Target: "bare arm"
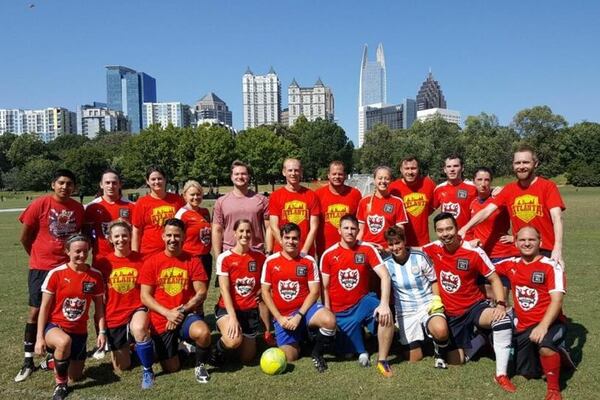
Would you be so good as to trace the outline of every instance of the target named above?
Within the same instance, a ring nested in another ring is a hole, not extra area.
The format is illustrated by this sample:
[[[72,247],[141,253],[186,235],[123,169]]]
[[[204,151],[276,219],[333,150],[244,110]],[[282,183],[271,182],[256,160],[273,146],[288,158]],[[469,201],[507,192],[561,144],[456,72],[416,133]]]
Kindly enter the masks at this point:
[[[173,309],[168,309],[157,302],[153,296],[154,289],[153,286],[142,284],[141,287],[141,300],[144,305],[150,310],[162,315],[170,322],[176,325],[180,324],[183,320],[184,315],[177,311],[177,307]]]
[[[192,284],[195,291],[195,295],[185,304],[183,306],[185,314],[186,313],[195,311],[198,306],[202,304],[205,300],[207,296],[207,281],[192,281]]]
[[[364,236],[365,224],[364,222],[359,222],[359,231],[357,235],[357,240],[362,241]]]
[[[490,203],[485,207],[474,215],[459,231],[459,235],[464,238],[466,233],[473,227],[477,225],[489,217],[498,207],[496,204]]]
[[[223,237],[224,231],[223,227],[219,224],[213,222],[211,232],[211,236],[213,256],[216,258],[222,253],[223,249]]]
[[[271,253],[273,250],[273,237],[272,230],[270,227],[270,222],[267,218],[264,222],[264,250],[266,254]]]
[[[505,302],[504,292],[504,288],[502,284],[501,280],[499,276],[496,272],[492,272],[487,278],[491,286],[496,302]],[[502,319],[506,314],[506,307],[498,304],[494,310],[494,314],[492,320],[494,321]]]
[[[551,302],[548,307],[542,319],[538,324],[531,332],[530,336],[530,340],[536,343],[541,343],[549,328],[552,323],[556,320],[559,315],[562,308],[563,303],[564,293],[559,291],[550,293],[551,298]]]
[[[269,310],[271,314],[278,322],[283,328],[284,325],[284,319],[283,317],[275,305],[272,298],[271,291],[271,285],[267,284],[262,284],[261,289],[262,299],[265,304]]]
[[[374,268],[375,273],[379,276],[381,283],[381,297],[379,306],[375,310],[375,316],[377,317],[379,324],[383,326],[387,326],[391,325],[393,320],[391,310],[389,305],[390,301],[391,283],[391,279],[387,269],[383,263]]]
[[[331,310],[331,307],[329,294],[328,289],[330,281],[330,277],[329,274],[322,273],[323,296],[323,302],[325,307]]]
[[[303,317],[310,308],[317,300],[320,294],[321,288],[320,282],[309,282],[309,293],[305,299],[297,314],[287,318],[287,325],[286,329],[293,330],[297,329],[301,322]],[[309,321],[306,321],[307,326]]]
[[[269,224],[272,238],[273,248],[275,245],[275,243],[279,243],[281,246],[282,240],[280,235],[279,224],[279,218],[278,216],[270,215],[269,218]]]
[[[220,292],[228,317],[228,324],[227,331],[221,333],[233,339],[237,337],[241,334],[241,328],[238,321],[232,298],[230,292],[230,287],[229,276],[218,275],[218,277]]]
[[[554,246],[552,251],[551,258],[553,259],[564,267],[565,267],[564,262],[562,255],[563,231],[563,224],[562,211],[559,207],[555,207],[550,210],[550,215],[552,220],[555,239]]]
[[[440,295],[438,282],[436,281],[434,282],[432,282],[431,285],[433,295],[439,296]]]
[[[132,231],[132,238],[131,242],[132,250],[136,252],[140,252],[140,246],[142,237],[142,233],[141,229],[140,229],[135,226],[133,226]]]
[[[27,254],[30,255],[31,251],[32,244],[35,238],[36,228],[30,225],[24,224],[21,232],[20,241]]]
[[[95,312],[94,315],[94,319],[98,327],[97,345],[101,350],[105,347],[107,339],[106,330],[107,328],[105,320],[104,306],[103,295],[99,295],[94,297],[94,308]]]
[[[303,247],[300,251],[305,254],[309,254],[311,248],[314,244],[319,224],[319,216],[310,216],[310,228],[308,233]]]
[[[44,292],[42,294],[42,300],[38,315],[37,328],[37,337],[35,347],[35,352],[40,355],[44,354],[46,350],[45,338],[44,331],[47,323],[51,305],[52,300],[55,295]]]

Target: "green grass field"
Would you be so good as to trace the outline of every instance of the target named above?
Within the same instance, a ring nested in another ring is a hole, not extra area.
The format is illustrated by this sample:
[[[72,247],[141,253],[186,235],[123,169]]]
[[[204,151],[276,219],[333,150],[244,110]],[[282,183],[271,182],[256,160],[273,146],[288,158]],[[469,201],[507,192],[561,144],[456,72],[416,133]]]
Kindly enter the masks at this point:
[[[226,371],[212,371],[212,381],[206,385],[196,384],[191,367],[171,375],[158,375],[154,389],[143,393],[139,390],[140,372],[139,367],[118,376],[113,373],[107,359],[101,361],[87,360],[85,380],[73,386],[69,399],[126,399],[140,397],[151,399],[232,398],[313,398],[317,399],[342,398],[393,398],[430,399],[434,398],[457,399],[543,399],[546,385],[542,380],[528,381],[518,376],[514,380],[519,392],[513,395],[504,393],[493,383],[494,361],[485,358],[461,367],[452,367],[446,371],[433,369],[431,357],[413,366],[393,356],[391,362],[396,376],[390,379],[382,378],[374,368],[362,369],[353,361],[330,360],[328,373],[318,375],[307,357],[294,363],[285,374],[273,377],[265,376],[257,366],[245,367],[233,365]],[[568,208],[565,214],[565,259],[567,263],[568,292],[565,302],[565,312],[571,320],[569,342],[579,369],[565,382],[564,397],[568,399],[595,399],[600,397],[598,370],[600,355],[600,327],[598,302],[591,298],[598,289],[600,274],[596,257],[600,243],[600,210],[596,207],[600,196],[600,189],[578,189],[564,186],[561,190]],[[0,213],[0,331],[2,355],[0,359],[0,391],[2,398],[35,399],[50,398],[54,384],[52,372],[37,372],[26,382],[17,384],[12,381],[22,362],[22,338],[27,306],[27,258],[18,241],[20,226],[17,220],[18,212]],[[1,204],[0,208],[21,207],[26,203],[21,199],[12,199]],[[216,291],[212,287],[206,309],[211,311],[216,299]]]

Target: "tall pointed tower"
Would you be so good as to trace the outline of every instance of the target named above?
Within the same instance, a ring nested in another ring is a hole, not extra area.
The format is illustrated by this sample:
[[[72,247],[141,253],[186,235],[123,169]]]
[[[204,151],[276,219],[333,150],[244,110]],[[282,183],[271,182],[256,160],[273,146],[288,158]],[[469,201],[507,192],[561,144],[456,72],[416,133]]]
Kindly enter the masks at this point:
[[[361,64],[359,86],[358,113],[358,144],[360,148],[364,141],[365,119],[365,107],[375,104],[385,104],[387,101],[387,93],[386,72],[385,59],[383,46],[380,42],[376,51],[376,61],[368,61],[368,47],[365,43]]]

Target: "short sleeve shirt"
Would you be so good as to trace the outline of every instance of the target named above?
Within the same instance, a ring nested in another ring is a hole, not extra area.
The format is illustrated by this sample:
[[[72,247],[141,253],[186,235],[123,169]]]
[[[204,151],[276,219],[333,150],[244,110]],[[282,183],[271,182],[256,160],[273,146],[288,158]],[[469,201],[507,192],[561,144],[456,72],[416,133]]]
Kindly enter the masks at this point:
[[[406,243],[409,246],[423,246],[430,242],[429,229],[429,216],[433,211],[433,194],[435,187],[435,183],[428,177],[421,177],[413,183],[409,184],[402,179],[396,180],[390,184],[389,189],[391,194],[402,198],[407,214],[409,223],[405,225]]]
[[[318,228],[316,241],[318,254],[322,254],[326,249],[337,243],[340,239],[339,230],[340,222],[340,218],[347,214],[356,215],[358,204],[363,196],[356,188],[345,186],[341,194],[334,193],[329,189],[329,184],[315,191],[319,201],[321,210],[319,227]]]
[[[183,247],[183,250],[195,256],[209,254],[211,250],[211,234],[210,215],[209,210],[205,208],[201,208],[197,211],[184,206],[177,211],[175,218],[182,220],[185,225],[185,239]]]
[[[229,292],[232,299],[233,305],[236,310],[247,310],[256,309],[258,305],[256,299],[260,289],[260,279],[265,257],[263,253],[252,250],[245,254],[238,254],[230,250],[223,252],[217,259],[216,266],[216,274],[220,276],[224,276],[228,277],[229,283]],[[219,297],[218,306],[225,309],[225,304],[222,297]]]
[[[98,197],[87,205],[85,209],[85,223],[91,226],[94,239],[95,237],[93,250],[94,260],[111,254],[113,250],[108,240],[108,227],[112,221],[121,220],[131,223],[133,213],[134,203],[120,199],[113,203],[108,202],[102,197]]]
[[[470,208],[471,201],[477,196],[477,191],[475,185],[469,180],[464,180],[456,185],[452,185],[447,181],[437,185],[434,191],[434,208],[440,208],[440,212],[447,212],[453,215],[459,228],[466,224],[471,219]]]
[[[384,237],[384,232],[391,226],[402,224],[406,224],[408,221],[403,201],[398,197],[390,195],[382,198],[372,195],[362,197],[358,207],[357,218],[360,223],[365,225],[362,240],[365,242],[375,243],[380,245],[385,248],[387,244]]]
[[[500,207],[493,212],[488,218],[472,228],[472,237],[481,241],[483,249],[489,257],[493,259],[518,255],[518,251],[514,245],[510,243],[503,243],[499,240],[502,236],[507,235],[510,229],[510,219],[507,211],[505,207]],[[475,214],[493,201],[492,197],[489,197],[483,201],[478,197],[472,201],[470,208],[471,215]]]

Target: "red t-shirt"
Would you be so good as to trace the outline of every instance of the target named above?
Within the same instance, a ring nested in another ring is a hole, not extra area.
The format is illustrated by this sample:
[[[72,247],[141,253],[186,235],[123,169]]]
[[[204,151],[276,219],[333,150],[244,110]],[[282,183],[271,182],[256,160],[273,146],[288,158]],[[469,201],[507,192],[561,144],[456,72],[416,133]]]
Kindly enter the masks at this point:
[[[303,187],[297,192],[291,192],[284,187],[274,191],[269,198],[269,215],[279,217],[279,227],[289,222],[295,223],[300,227],[301,233],[300,248],[304,245],[307,236],[310,230],[310,216],[319,216],[320,212],[320,208],[318,198],[312,190]],[[275,241],[273,251],[278,251],[282,249],[281,244]],[[314,253],[314,246],[311,246],[311,254]]]
[[[550,209],[557,207],[565,211],[565,206],[558,189],[555,183],[537,176],[528,188],[521,187],[518,182],[513,182],[505,186],[498,195],[494,198],[493,203],[499,206],[505,206],[508,210],[512,224],[513,236],[524,226],[533,226],[540,232],[542,241],[540,247],[543,249],[551,251],[553,249],[555,239],[552,220],[550,214]]]
[[[34,200],[22,213],[19,218],[20,222],[31,227],[35,230],[35,236],[31,248],[29,263],[30,269],[41,270],[50,270],[67,262],[69,258],[65,253],[64,245],[69,236],[80,232],[84,218],[84,209],[80,203],[70,198],[63,202],[56,201],[52,195],[45,195]]]
[[[309,282],[320,282],[319,273],[314,260],[311,256],[297,257],[293,259],[288,259],[280,253],[275,253],[267,258],[263,267],[261,279],[261,283],[271,286],[273,301],[281,315],[288,316],[300,308],[309,293]]]
[[[97,260],[95,267],[101,271],[107,283],[105,306],[105,313],[106,323],[108,328],[116,328],[128,323],[134,311],[142,306],[139,284],[137,282],[142,265],[142,259],[139,253],[133,252],[127,257],[119,257],[111,253]]]
[[[151,255],[164,250],[164,243],[162,239],[163,224],[168,219],[173,218],[178,210],[186,204],[178,194],[168,193],[164,199],[156,199],[149,194],[139,199],[135,204],[132,222],[135,227],[141,230],[141,239],[140,252],[144,258]]]
[[[209,210],[205,208],[201,208],[197,211],[187,208],[187,205],[178,210],[175,216],[175,218],[182,220],[185,225],[185,241],[183,246],[183,250],[195,256],[209,254],[211,250],[211,232],[210,215]]]
[[[140,285],[148,285],[154,287],[154,292],[153,296],[156,301],[168,309],[172,309],[185,304],[196,294],[192,282],[197,281],[202,281],[207,282],[208,278],[200,261],[197,257],[193,257],[189,253],[183,252],[177,257],[172,257],[168,256],[163,252],[159,252],[145,260],[138,281]],[[157,334],[161,334],[166,331],[167,319],[157,312],[150,311],[150,320],[152,331]]]
[[[88,204],[85,209],[85,223],[90,225],[92,229],[94,238],[93,255],[95,260],[113,253],[112,247],[108,240],[108,227],[111,222],[117,220],[122,220],[131,223],[134,205],[134,203],[120,199],[113,203],[107,201],[100,196]]]
[[[53,295],[47,322],[56,324],[62,328],[66,333],[82,334],[86,334],[89,308],[95,297],[104,295],[104,283],[101,273],[97,270],[91,267],[84,271],[78,272],[64,264],[51,270],[46,277],[41,288],[42,292]]]
[[[477,276],[482,275],[487,277],[494,272],[494,267],[489,259],[482,249],[473,247],[463,241],[460,247],[453,253],[449,253],[440,241],[435,241],[423,247],[423,251],[428,255],[433,263],[439,285],[441,298],[446,310],[446,314],[450,316],[462,316],[471,306],[486,299],[477,283]]]
[[[316,242],[318,254],[323,254],[324,251],[339,241],[340,237],[338,230],[340,225],[340,218],[347,214],[356,215],[358,204],[362,197],[361,193],[356,188],[345,186],[341,194],[336,194],[331,191],[328,184],[316,190],[315,193],[319,200],[321,212]]]
[[[513,294],[513,303],[517,321],[516,330],[520,332],[536,325],[542,320],[551,302],[551,293],[556,292],[565,293],[566,283],[563,268],[552,259],[545,257],[541,258],[528,264],[520,258],[511,258],[497,264],[496,269],[498,273],[506,276],[510,280]],[[561,309],[558,320],[565,322],[565,317]]]
[[[229,290],[235,310],[247,310],[256,309],[258,305],[256,299],[257,295],[260,290],[260,281],[262,268],[265,260],[264,254],[256,251],[251,250],[245,254],[238,254],[228,249],[217,258],[216,267],[216,274],[222,276],[227,276],[229,280]],[[225,304],[221,295],[218,301],[218,307],[225,308]]]
[[[369,280],[372,269],[384,263],[376,250],[371,244],[358,242],[352,249],[347,249],[338,244],[328,248],[322,256],[320,262],[320,269],[322,274],[330,277],[328,289],[331,309],[335,313],[343,311],[357,304],[370,290]]]
[[[457,222],[459,228],[466,224],[470,220],[471,216],[469,207],[471,203],[477,196],[477,189],[471,180],[464,180],[456,185],[452,185],[447,181],[437,185],[434,191],[434,207],[436,210],[439,206],[441,212],[447,212],[453,215]]]
[[[357,218],[360,223],[365,224],[362,240],[365,242],[375,243],[387,248],[387,243],[384,237],[384,232],[391,226],[402,224],[406,224],[408,220],[403,202],[401,198],[390,195],[386,197],[380,198],[374,195],[369,195],[362,198],[358,205]]]
[[[406,243],[409,246],[423,246],[430,242],[428,219],[434,209],[433,204],[433,193],[436,186],[432,179],[427,176],[425,177],[419,177],[414,183],[408,184],[402,178],[390,183],[389,190],[391,194],[402,198],[407,214],[409,223],[405,225]]]
[[[486,219],[472,229],[472,235],[474,239],[479,239],[482,244],[481,246],[486,253],[491,258],[499,258],[519,255],[518,251],[514,245],[510,243],[503,243],[499,241],[501,237],[508,234],[510,227],[510,219],[507,211],[505,207],[499,207]],[[488,197],[483,203],[478,196],[472,202],[470,208],[471,215],[474,215],[493,201],[492,197]]]

